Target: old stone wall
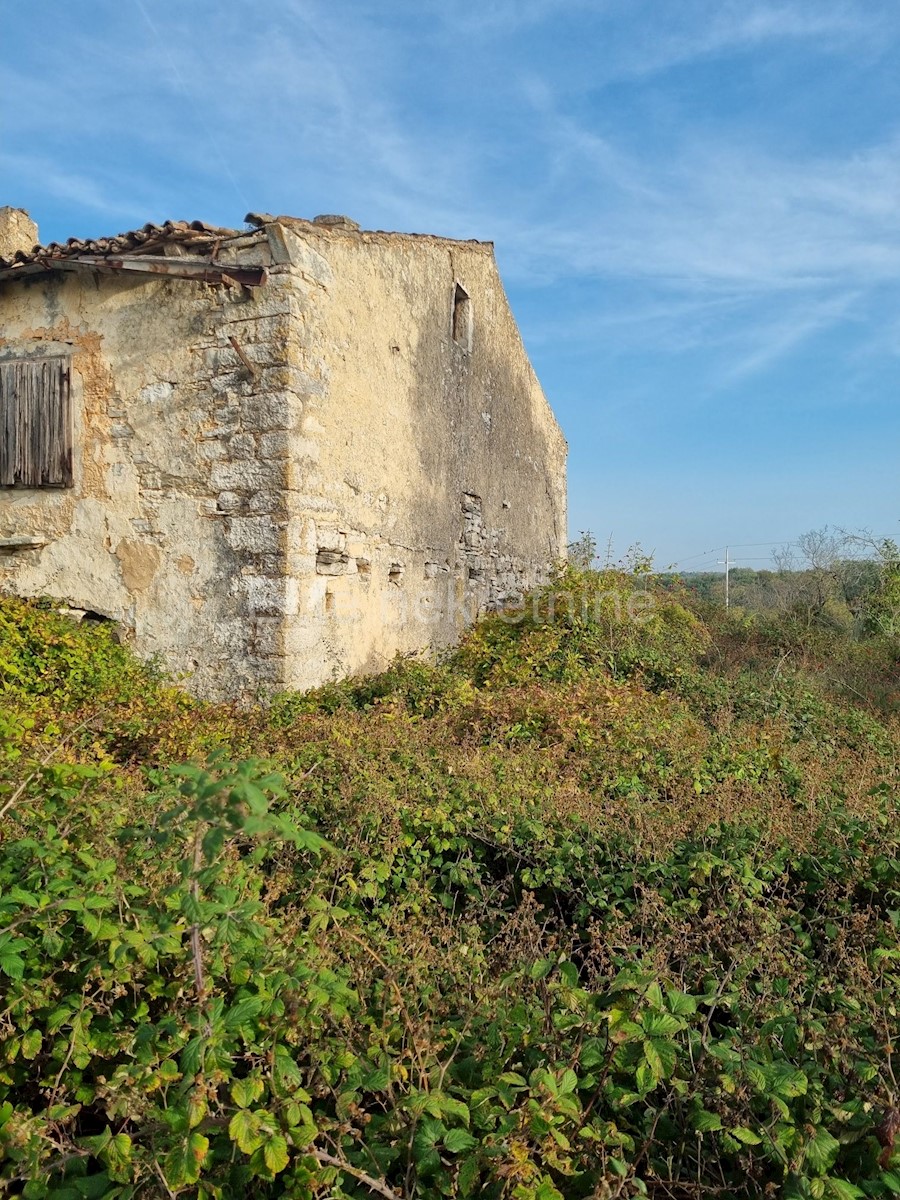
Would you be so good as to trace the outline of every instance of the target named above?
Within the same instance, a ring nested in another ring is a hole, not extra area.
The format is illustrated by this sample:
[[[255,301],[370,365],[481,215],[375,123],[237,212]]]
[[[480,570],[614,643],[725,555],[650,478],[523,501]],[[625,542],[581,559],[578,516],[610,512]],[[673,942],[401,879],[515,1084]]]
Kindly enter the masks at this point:
[[[157,656],[171,671],[190,673],[192,689],[209,696],[242,695],[279,685],[284,671],[281,619],[272,615],[289,587],[282,567],[288,520],[284,442],[296,417],[284,367],[287,330],[301,318],[296,290],[276,266],[267,285],[259,289],[212,287],[192,281],[65,273],[0,286],[0,357],[46,352],[71,354],[75,421],[75,486],[70,489],[0,489],[0,589],[24,595],[43,595],[118,620],[144,656]],[[266,235],[255,234],[227,247],[222,260],[266,261],[271,258]]]
[[[383,669],[397,652],[415,652],[450,645],[480,610],[506,602],[539,583],[565,552],[565,443],[525,353],[501,285],[490,246],[424,237],[365,233],[296,222],[281,230],[307,318],[290,329],[287,354],[304,402],[289,477],[292,519],[287,547],[287,572],[297,583],[296,611],[285,613],[286,683],[301,688],[344,674]],[[468,311],[454,338],[454,297],[459,286],[467,296]]]

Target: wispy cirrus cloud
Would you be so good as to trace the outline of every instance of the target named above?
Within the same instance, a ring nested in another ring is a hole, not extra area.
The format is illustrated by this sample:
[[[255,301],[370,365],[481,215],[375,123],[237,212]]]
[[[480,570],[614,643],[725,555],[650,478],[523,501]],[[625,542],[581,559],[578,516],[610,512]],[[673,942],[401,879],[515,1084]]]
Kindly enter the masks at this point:
[[[40,188],[48,195],[63,203],[78,207],[105,218],[113,218],[117,221],[146,221],[146,214],[153,206],[153,198],[148,194],[136,199],[132,188],[117,187],[115,180],[100,179],[97,172],[73,171],[61,166],[52,156],[22,153],[9,153],[0,151],[0,177],[13,177]]]
[[[622,147],[569,114],[555,108],[544,91],[528,90],[534,116],[534,136],[541,141],[549,168],[520,225],[512,220],[502,227],[517,270],[554,274],[596,274],[603,277],[650,278],[687,287],[741,288],[750,291],[823,286],[834,280],[864,285],[898,278],[900,267],[900,126],[884,140],[848,153],[785,158],[748,141],[741,145],[710,134],[700,139],[690,133],[651,160]]]
[[[878,6],[864,6],[858,3],[824,3],[817,5],[801,3],[716,3],[709,0],[696,0],[661,13],[658,6],[646,6],[645,13],[653,9],[656,20],[637,33],[627,50],[605,69],[608,78],[626,75],[646,76],[703,59],[748,52],[780,43],[815,42],[820,47],[846,53],[851,45],[858,49],[860,43],[877,46],[881,30],[891,27],[890,17],[878,11]]]
[[[813,302],[793,303],[776,315],[750,330],[750,336],[756,343],[733,360],[720,372],[719,381],[724,387],[741,383],[769,369],[804,343],[847,319],[861,298],[861,293],[852,291],[831,296]]]

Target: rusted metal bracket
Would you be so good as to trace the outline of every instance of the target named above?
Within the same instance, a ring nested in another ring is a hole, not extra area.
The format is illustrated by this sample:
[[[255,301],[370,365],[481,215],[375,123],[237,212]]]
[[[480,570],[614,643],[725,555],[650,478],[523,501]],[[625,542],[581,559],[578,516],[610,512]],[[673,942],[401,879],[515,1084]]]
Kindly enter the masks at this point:
[[[256,379],[260,374],[258,366],[248,356],[237,339],[234,335],[228,335],[228,340],[240,360],[248,372]]]

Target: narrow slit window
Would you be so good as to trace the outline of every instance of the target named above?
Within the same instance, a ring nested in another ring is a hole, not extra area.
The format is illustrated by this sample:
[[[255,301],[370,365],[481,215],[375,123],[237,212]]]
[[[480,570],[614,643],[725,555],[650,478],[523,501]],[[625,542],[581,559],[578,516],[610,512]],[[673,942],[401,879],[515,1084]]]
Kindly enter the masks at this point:
[[[460,284],[456,282],[454,289],[452,307],[452,320],[451,329],[453,341],[469,352],[472,344],[472,303],[469,295]]]
[[[73,483],[73,444],[70,379],[72,365],[67,357],[0,361],[0,487],[26,488],[71,487]]]

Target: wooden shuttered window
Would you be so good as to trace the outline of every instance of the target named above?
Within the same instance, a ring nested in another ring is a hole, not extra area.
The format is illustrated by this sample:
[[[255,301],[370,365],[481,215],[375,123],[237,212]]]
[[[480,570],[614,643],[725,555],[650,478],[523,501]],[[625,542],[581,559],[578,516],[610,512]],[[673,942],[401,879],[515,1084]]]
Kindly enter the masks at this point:
[[[40,488],[45,487],[70,487],[73,482],[73,446],[70,377],[72,364],[68,358],[60,357],[0,361],[0,487]]]

